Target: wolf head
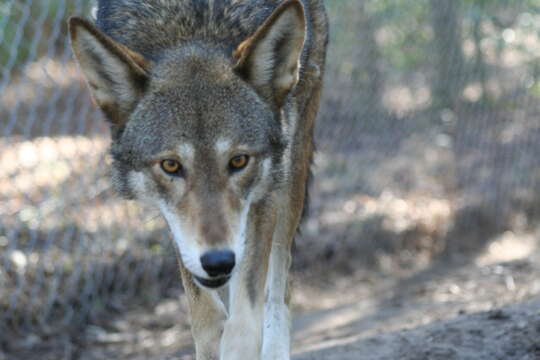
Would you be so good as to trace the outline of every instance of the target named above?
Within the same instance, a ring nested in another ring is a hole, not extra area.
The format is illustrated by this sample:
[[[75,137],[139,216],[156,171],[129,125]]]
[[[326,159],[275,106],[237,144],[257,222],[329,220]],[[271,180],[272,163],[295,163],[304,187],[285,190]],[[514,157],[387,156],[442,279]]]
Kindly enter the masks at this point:
[[[302,3],[298,0],[289,0],[282,3],[250,37],[232,49],[204,40],[186,41],[180,46],[164,50],[159,55],[149,59],[111,38],[83,19],[73,18],[69,21],[73,49],[96,103],[100,106],[112,127],[113,179],[120,193],[128,198],[144,200],[158,207],[167,221],[181,255],[182,262],[201,284],[208,287],[219,287],[227,281],[235,265],[242,260],[251,205],[267,200],[285,176],[281,155],[288,144],[284,141],[282,111],[288,96],[299,80],[300,60],[305,38],[305,19]]]

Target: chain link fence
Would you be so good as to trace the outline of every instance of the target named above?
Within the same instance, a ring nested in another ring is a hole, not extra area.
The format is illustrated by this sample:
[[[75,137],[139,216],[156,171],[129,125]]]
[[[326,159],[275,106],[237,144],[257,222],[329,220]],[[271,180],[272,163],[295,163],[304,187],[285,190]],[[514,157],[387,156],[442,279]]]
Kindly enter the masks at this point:
[[[380,269],[417,266],[437,259],[478,253],[494,240],[526,232],[538,239],[540,208],[540,0],[423,0],[419,1],[327,0],[332,29],[326,87],[317,131],[318,153],[316,157],[311,212],[296,246],[295,268],[316,274],[321,259],[340,272],[365,267]],[[73,340],[77,331],[112,314],[119,317],[128,305],[151,306],[164,297],[178,297],[180,285],[174,251],[158,212],[118,199],[112,192],[108,177],[108,128],[93,105],[71,55],[66,30],[66,18],[75,14],[91,17],[94,4],[91,0],[0,0],[0,354],[15,354],[61,335]]]
[[[125,300],[136,296],[142,302],[152,302],[164,295],[171,281],[178,282],[174,254],[166,240],[162,222],[153,211],[144,212],[133,204],[124,203],[113,195],[108,179],[108,130],[99,114],[93,106],[71,55],[66,29],[66,17],[75,14],[90,15],[93,4],[89,1],[28,1],[4,1],[0,5],[0,67],[1,73],[0,140],[0,344],[12,349],[68,331],[83,325],[104,312],[122,308]]]

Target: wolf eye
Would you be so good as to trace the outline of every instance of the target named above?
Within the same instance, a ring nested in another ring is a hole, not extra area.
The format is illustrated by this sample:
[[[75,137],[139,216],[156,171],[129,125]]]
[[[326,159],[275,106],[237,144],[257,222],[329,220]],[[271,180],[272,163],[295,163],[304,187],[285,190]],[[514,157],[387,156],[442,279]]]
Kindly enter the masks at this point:
[[[176,176],[180,176],[182,171],[182,165],[176,160],[171,159],[167,159],[162,161],[161,161],[160,165],[163,171],[170,175]]]
[[[249,156],[247,155],[239,155],[232,158],[229,163],[229,166],[232,171],[235,171],[240,170],[246,167],[249,161]]]

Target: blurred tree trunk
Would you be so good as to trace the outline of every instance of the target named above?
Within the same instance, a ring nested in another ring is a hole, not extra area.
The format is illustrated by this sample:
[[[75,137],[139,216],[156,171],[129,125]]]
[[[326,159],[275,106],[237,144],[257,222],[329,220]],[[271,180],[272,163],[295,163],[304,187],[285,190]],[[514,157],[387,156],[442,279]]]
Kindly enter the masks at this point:
[[[441,109],[443,108],[454,109],[458,102],[464,86],[464,79],[463,75],[464,59],[462,48],[461,15],[461,0],[431,0],[431,8],[432,26],[434,33],[434,40],[436,73],[432,85],[433,105],[437,108]]]
[[[486,61],[485,63],[484,53],[482,49],[482,42],[484,35],[482,29],[482,17],[480,13],[474,18],[473,29],[473,35],[475,46],[475,55],[474,74],[476,74],[480,82],[482,90],[482,95],[481,99],[483,103],[487,98],[489,91],[487,81],[488,83],[488,71]]]
[[[355,28],[358,35],[358,41],[353,50],[354,62],[355,66],[352,72],[352,78],[355,83],[357,89],[361,89],[362,93],[362,107],[364,111],[373,114],[381,114],[382,106],[383,80],[382,72],[379,67],[379,63],[381,56],[376,39],[376,26],[371,16],[367,11],[365,5],[367,0],[356,0],[352,10],[355,14]]]

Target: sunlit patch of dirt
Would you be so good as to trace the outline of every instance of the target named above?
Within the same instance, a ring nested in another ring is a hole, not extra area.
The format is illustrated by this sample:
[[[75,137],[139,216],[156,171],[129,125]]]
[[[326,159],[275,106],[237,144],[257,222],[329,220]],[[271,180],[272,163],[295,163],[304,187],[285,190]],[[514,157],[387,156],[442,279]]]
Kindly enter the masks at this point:
[[[28,64],[19,76],[12,81],[12,85],[6,87],[3,92],[0,98],[0,108],[4,108],[8,109],[17,106],[24,106],[24,104],[32,104],[35,100],[43,95],[42,93],[48,91],[58,91],[69,87],[76,83],[83,84],[79,70],[74,62],[64,63],[51,58],[43,58],[39,60]]]

